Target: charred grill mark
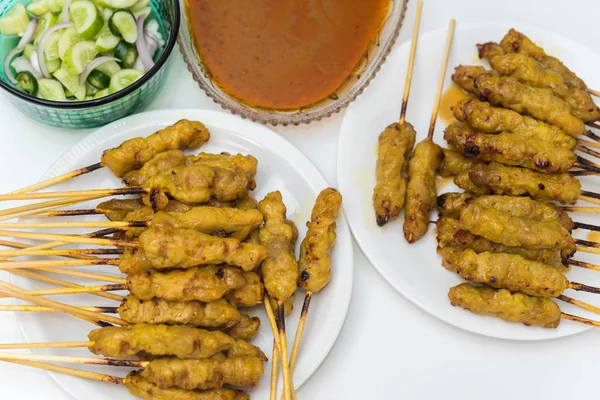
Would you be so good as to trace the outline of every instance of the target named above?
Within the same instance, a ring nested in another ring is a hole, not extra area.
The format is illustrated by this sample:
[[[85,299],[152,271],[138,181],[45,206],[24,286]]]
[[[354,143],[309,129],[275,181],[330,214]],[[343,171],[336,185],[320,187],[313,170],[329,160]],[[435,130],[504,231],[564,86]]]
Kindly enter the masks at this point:
[[[309,280],[310,278],[310,274],[308,272],[304,271],[301,274],[300,278],[305,282]]]

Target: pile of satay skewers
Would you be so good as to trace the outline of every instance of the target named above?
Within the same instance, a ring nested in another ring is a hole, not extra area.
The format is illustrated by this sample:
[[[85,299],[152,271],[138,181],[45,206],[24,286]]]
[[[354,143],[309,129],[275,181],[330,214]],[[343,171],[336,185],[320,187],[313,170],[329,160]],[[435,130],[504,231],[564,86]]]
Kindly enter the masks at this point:
[[[331,278],[330,253],[335,241],[335,221],[341,205],[341,195],[333,188],[324,189],[317,197],[298,261],[295,254],[298,231],[294,222],[286,218],[286,208],[280,191],[270,192],[258,203],[249,192],[256,187],[257,160],[252,155],[210,154],[186,155],[183,150],[195,150],[210,139],[208,129],[200,122],[182,120],[145,138],[135,138],[103,153],[100,163],[0,196],[0,200],[56,199],[0,211],[0,221],[22,218],[20,222],[0,222],[0,235],[45,242],[36,246],[2,239],[0,245],[12,250],[0,250],[0,269],[29,278],[64,287],[28,291],[0,280],[0,295],[19,299],[36,305],[1,306],[0,311],[64,312],[101,326],[89,334],[87,342],[74,342],[0,345],[0,349],[83,347],[108,358],[84,358],[0,353],[0,359],[76,376],[126,385],[131,393],[142,398],[245,399],[249,396],[238,388],[257,387],[267,357],[260,348],[248,343],[257,335],[261,319],[242,313],[240,309],[264,304],[274,337],[271,398],[276,398],[279,362],[282,367],[284,382],[283,399],[295,399],[292,374],[297,359],[311,296],[325,287]],[[105,167],[126,183],[126,188],[63,192],[37,191]],[[297,286],[307,290],[292,353],[289,359],[284,317],[291,313],[293,299]],[[39,361],[95,364],[141,368],[122,378],[48,364]],[[73,306],[46,296],[88,293],[121,302],[113,307]],[[107,200],[90,209],[58,209],[62,207],[114,195],[140,195],[133,198]],[[107,265],[118,267],[125,278],[77,270],[77,266]],[[84,286],[44,274],[49,273],[108,282],[97,286]],[[109,221],[43,221],[50,217],[74,217],[83,215],[104,215]],[[83,234],[55,234],[30,230],[60,229],[101,229]],[[71,244],[87,245],[91,248],[62,248]],[[126,298],[111,292],[129,290]]]
[[[548,55],[528,38],[513,29],[500,42],[477,45],[480,57],[489,61],[493,71],[481,66],[459,66],[451,79],[473,98],[461,101],[452,108],[457,122],[446,127],[444,137],[451,147],[445,150],[432,143],[427,155],[417,146],[410,157],[415,134],[413,128],[387,129],[380,135],[376,187],[372,198],[379,226],[397,217],[405,204],[404,234],[411,244],[427,233],[431,211],[437,206],[439,213],[437,223],[438,252],[442,257],[444,267],[470,282],[452,288],[448,294],[451,302],[475,313],[496,316],[508,321],[553,328],[558,326],[561,318],[598,326],[598,322],[563,313],[550,298],[556,298],[600,314],[599,308],[564,295],[566,289],[600,294],[600,289],[582,283],[570,282],[564,274],[572,266],[600,271],[600,266],[572,259],[576,251],[600,255],[600,243],[574,238],[571,231],[578,229],[599,231],[600,227],[572,220],[567,212],[600,212],[600,208],[574,206],[578,200],[600,205],[600,194],[583,189],[578,177],[600,175],[600,165],[582,154],[600,159],[600,137],[589,129],[599,127],[600,111],[585,83],[557,59]],[[446,193],[436,198],[435,172],[443,177],[454,177],[454,181],[465,193]],[[407,91],[406,87],[403,110],[406,106]],[[407,89],[410,84],[410,74],[407,78]]]

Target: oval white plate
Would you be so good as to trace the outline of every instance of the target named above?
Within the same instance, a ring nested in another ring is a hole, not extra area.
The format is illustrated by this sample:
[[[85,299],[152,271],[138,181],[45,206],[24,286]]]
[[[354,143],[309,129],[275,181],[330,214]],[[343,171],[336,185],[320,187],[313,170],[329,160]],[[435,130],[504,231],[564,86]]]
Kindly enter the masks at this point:
[[[337,165],[339,186],[345,197],[344,206],[349,223],[357,242],[374,266],[395,289],[424,310],[450,324],[475,333],[504,339],[531,340],[554,338],[571,335],[589,329],[584,325],[565,321],[556,329],[544,329],[508,323],[494,318],[478,316],[450,305],[447,295],[449,288],[460,283],[460,279],[441,267],[441,260],[437,254],[433,225],[425,238],[413,245],[406,243],[402,231],[403,215],[383,228],[377,227],[371,200],[372,192],[375,185],[375,169],[378,135],[388,125],[398,119],[407,66],[410,43],[405,43],[391,54],[388,61],[372,85],[348,110],[343,121],[339,143]],[[499,41],[510,28],[514,27],[540,43],[549,51],[561,58],[592,87],[600,87],[600,81],[595,66],[600,64],[600,57],[584,47],[552,33],[535,28],[505,23],[479,23],[475,24],[459,24],[456,31],[445,87],[450,84],[454,67],[461,64],[479,64],[475,44],[490,41]],[[433,104],[446,35],[446,28],[420,35],[407,117],[418,131],[418,141],[425,138]],[[594,285],[600,284],[600,273],[574,269],[569,274],[569,279]],[[561,302],[560,307],[567,312],[594,319],[594,315]],[[444,123],[438,120],[434,140],[446,146],[443,136]],[[567,295],[598,304],[598,297],[567,291]],[[575,220],[590,220],[590,215],[576,215]],[[589,260],[579,252],[576,259]],[[447,186],[443,191],[455,190],[455,186]]]
[[[302,239],[306,231],[305,223],[309,218],[317,193],[329,185],[305,156],[282,137],[264,126],[245,121],[228,113],[200,110],[166,110],[138,114],[105,126],[84,139],[62,156],[42,178],[45,179],[98,161],[103,150],[117,146],[126,139],[148,135],[183,118],[202,121],[211,130],[211,140],[199,151],[253,154],[259,161],[257,189],[252,193],[258,200],[272,190],[280,190],[288,210],[288,217],[296,222]],[[351,296],[353,283],[353,257],[351,235],[344,217],[340,216],[338,223],[338,240],[333,252],[334,273],[330,285],[312,300],[294,380],[296,387],[300,387],[315,371],[325,358],[336,340],[345,320]],[[94,326],[72,317],[60,314],[21,313],[18,318],[27,342],[85,341],[89,332]],[[75,398],[83,400],[103,400],[127,397],[127,389],[104,383],[89,381],[53,373],[57,382]],[[52,188],[60,190],[118,187],[123,185],[106,168]],[[272,336],[266,315],[261,307],[253,307],[248,313],[260,316],[262,324],[258,335],[253,341],[271,358]],[[59,301],[83,305],[119,305],[113,301],[90,295],[54,297]],[[295,300],[294,313],[286,318],[289,344],[291,348],[305,293],[299,291]],[[248,391],[253,398],[267,399],[269,394],[270,361],[258,388]],[[27,289],[41,288],[45,285],[15,276],[12,283]],[[52,354],[90,356],[86,349],[65,349],[48,352]],[[127,370],[116,368],[83,368],[125,377]],[[118,274],[114,267],[87,267],[102,273]],[[97,201],[77,206],[77,208],[93,208]],[[100,284],[92,281],[78,281],[87,284]]]

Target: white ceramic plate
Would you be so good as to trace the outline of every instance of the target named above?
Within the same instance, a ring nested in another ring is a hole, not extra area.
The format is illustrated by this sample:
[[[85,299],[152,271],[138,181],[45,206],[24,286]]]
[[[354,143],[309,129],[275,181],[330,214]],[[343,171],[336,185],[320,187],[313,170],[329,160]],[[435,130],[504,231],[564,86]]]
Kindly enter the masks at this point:
[[[402,230],[403,216],[381,228],[376,225],[371,199],[374,186],[378,134],[389,124],[398,120],[407,65],[410,43],[405,43],[391,54],[388,61],[370,88],[348,109],[342,126],[338,150],[338,180],[340,188],[345,197],[344,206],[353,234],[366,255],[375,267],[395,289],[424,310],[448,323],[469,331],[498,338],[525,340],[547,339],[571,335],[589,329],[583,325],[564,320],[557,329],[544,329],[509,323],[490,317],[477,316],[459,308],[452,307],[447,297],[448,289],[462,282],[459,278],[441,267],[441,259],[436,253],[433,225],[427,236],[412,246],[405,241]],[[454,67],[461,64],[479,64],[475,44],[490,41],[499,41],[510,28],[514,27],[543,45],[545,49],[561,58],[592,87],[600,87],[600,80],[596,67],[600,62],[600,57],[584,47],[552,33],[535,28],[505,23],[480,23],[476,24],[459,24],[456,31],[446,82],[448,88]],[[419,41],[407,118],[418,131],[418,141],[425,138],[433,104],[446,35],[446,28],[422,34]],[[600,274],[575,268],[568,275],[571,280],[596,285],[600,285]],[[560,308],[567,312],[594,318],[594,315],[561,303]],[[434,140],[444,146],[443,133],[444,123],[438,120]],[[599,298],[568,291],[567,295],[599,304]],[[575,220],[593,221],[589,215],[574,215]],[[456,190],[453,185],[446,185],[442,191]],[[589,259],[580,253],[575,259]],[[594,190],[592,185],[587,184],[588,190]],[[586,237],[584,231],[578,236]]]
[[[97,162],[103,150],[117,146],[126,139],[148,135],[183,118],[204,122],[211,131],[211,139],[200,151],[253,154],[259,161],[257,188],[252,194],[259,199],[271,191],[280,189],[288,210],[288,217],[296,222],[302,239],[306,231],[305,223],[309,218],[317,193],[329,185],[305,156],[284,139],[266,127],[246,121],[227,113],[201,110],[167,110],[140,114],[123,119],[100,129],[69,150],[52,166],[43,179]],[[351,297],[353,281],[353,257],[351,235],[344,217],[338,219],[338,240],[333,252],[334,273],[330,285],[313,299],[311,306],[295,375],[295,383],[298,388],[311,376],[322,362],[335,342],[344,322]],[[94,326],[72,317],[59,314],[31,314],[21,313],[18,319],[28,342],[85,341],[88,333]],[[128,397],[126,388],[55,374],[56,381],[75,398],[83,400],[104,400]],[[118,187],[123,185],[106,168],[55,187],[56,190]],[[266,315],[261,307],[255,307],[248,312],[260,316],[262,323],[259,334],[253,341],[270,356],[272,349],[272,336]],[[59,301],[83,305],[118,305],[113,301],[90,295],[61,297]],[[295,301],[294,313],[286,318],[290,347],[293,340],[302,304],[304,293],[299,291]],[[253,398],[266,399],[269,393],[270,362],[265,367],[265,373],[258,388],[249,392]],[[13,283],[28,290],[46,286],[15,276]],[[90,356],[86,349],[53,350],[50,354]],[[125,377],[127,370],[112,368],[86,368]],[[118,274],[114,267],[87,267],[105,273]],[[77,207],[93,208],[97,201]],[[91,281],[80,281],[86,284],[99,284]]]

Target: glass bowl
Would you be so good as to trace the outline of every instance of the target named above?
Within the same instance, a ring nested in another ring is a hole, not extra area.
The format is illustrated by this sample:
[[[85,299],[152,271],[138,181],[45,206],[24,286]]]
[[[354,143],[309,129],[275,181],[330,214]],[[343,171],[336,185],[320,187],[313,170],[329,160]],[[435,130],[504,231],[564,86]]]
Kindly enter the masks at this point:
[[[405,16],[408,0],[389,0],[392,4],[388,13],[387,18],[379,33],[377,40],[370,47],[357,67],[342,86],[326,98],[308,107],[290,111],[286,110],[281,111],[254,107],[243,103],[224,92],[212,79],[202,63],[193,42],[192,35],[188,26],[185,0],[180,0],[180,5],[183,18],[180,27],[178,42],[186,64],[194,79],[209,97],[225,109],[244,118],[267,124],[278,125],[297,125],[323,119],[337,113],[347,106],[362,93],[382,66],[391,50],[397,38]]]
[[[88,128],[106,124],[140,110],[151,102],[157,95],[164,82],[165,74],[165,65],[175,45],[180,23],[180,8],[178,0],[151,0],[152,15],[159,23],[161,32],[166,43],[155,55],[155,65],[141,78],[123,90],[101,98],[92,100],[66,102],[50,101],[30,96],[18,90],[8,82],[0,67],[0,87],[8,93],[8,97],[13,104],[24,113],[37,121],[50,125],[68,128]],[[15,44],[6,38],[0,37],[0,59],[3,59]],[[16,0],[0,0],[0,16],[7,12],[10,8],[20,1]],[[31,1],[23,1],[24,6]]]

